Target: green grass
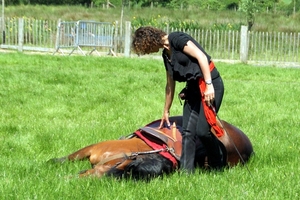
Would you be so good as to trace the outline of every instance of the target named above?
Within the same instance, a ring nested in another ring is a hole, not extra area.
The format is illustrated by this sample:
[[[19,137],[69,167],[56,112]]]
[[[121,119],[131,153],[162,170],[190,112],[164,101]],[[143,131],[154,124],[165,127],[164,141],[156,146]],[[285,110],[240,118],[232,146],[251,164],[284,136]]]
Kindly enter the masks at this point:
[[[163,179],[155,179],[149,183],[128,181],[118,181],[108,178],[76,178],[79,171],[90,167],[88,162],[65,163],[61,165],[45,163],[48,159],[65,155],[89,144],[110,139],[117,139],[160,117],[163,111],[165,76],[164,68],[161,60],[145,58],[128,58],[32,55],[16,53],[0,53],[0,60],[0,170],[0,199],[202,199],[298,199],[300,195],[299,178],[299,131],[300,111],[299,100],[300,92],[299,69],[292,68],[258,67],[240,64],[215,63],[223,77],[226,89],[223,103],[219,113],[220,117],[242,129],[252,141],[256,154],[247,165],[252,175],[252,177],[244,166],[227,169],[222,173],[207,173],[197,169],[197,174],[190,176],[181,176],[176,173]],[[171,115],[181,114],[181,107],[178,100],[174,99]],[[179,92],[183,84],[178,84],[177,91]]]

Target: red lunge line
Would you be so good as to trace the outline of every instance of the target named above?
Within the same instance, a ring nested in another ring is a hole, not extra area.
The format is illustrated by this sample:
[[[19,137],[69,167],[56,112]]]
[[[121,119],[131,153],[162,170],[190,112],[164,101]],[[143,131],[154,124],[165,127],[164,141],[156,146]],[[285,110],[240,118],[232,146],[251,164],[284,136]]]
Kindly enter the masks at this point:
[[[206,119],[207,119],[207,121],[215,131],[217,137],[219,137],[223,136],[224,133],[222,129],[218,126],[217,125],[216,113],[214,112],[213,108],[207,105],[204,98],[204,92],[206,88],[206,84],[204,79],[202,78],[200,78],[199,81],[199,85],[202,97],[202,102]],[[210,70],[211,72],[214,68],[215,67],[213,62],[211,60],[209,67],[210,65]]]

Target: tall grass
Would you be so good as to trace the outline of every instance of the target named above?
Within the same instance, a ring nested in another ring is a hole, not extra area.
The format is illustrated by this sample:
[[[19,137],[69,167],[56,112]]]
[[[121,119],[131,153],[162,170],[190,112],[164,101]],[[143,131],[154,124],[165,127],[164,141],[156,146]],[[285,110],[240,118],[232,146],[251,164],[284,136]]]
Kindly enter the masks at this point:
[[[10,6],[5,8],[5,17],[29,17],[39,19],[43,19],[56,20],[60,19],[68,21],[79,20],[93,20],[107,22],[122,21],[120,20],[128,21],[132,21],[133,23],[146,22],[150,21],[150,19],[157,20],[158,23],[171,22],[176,24],[185,23],[193,23],[201,28],[210,29],[214,29],[215,25],[223,27],[230,24],[234,27],[242,25],[247,25],[246,15],[238,11],[217,11],[193,9],[185,10],[176,10],[164,8],[125,8],[122,17],[121,15],[122,11],[121,8],[113,8],[109,9],[97,8],[90,8],[75,6],[41,6],[24,5],[20,6]],[[300,32],[300,13],[298,13],[294,16],[288,16],[279,12],[276,13],[266,12],[264,13],[256,13],[255,23],[252,30],[255,31]],[[144,25],[156,25],[152,23],[150,24],[141,24]]]
[[[292,68],[258,67],[248,65],[217,63],[216,64],[223,77],[226,89],[223,104],[218,115],[243,130],[252,141],[256,154],[247,165],[251,173],[244,167],[227,168],[223,173],[209,173],[199,170],[192,176],[181,176],[176,173],[162,179],[155,179],[149,183],[128,181],[118,181],[108,178],[77,178],[77,172],[90,167],[88,162],[73,162],[60,165],[46,163],[49,158],[62,156],[89,144],[110,139],[115,139],[128,134],[153,120],[160,118],[163,110],[165,74],[161,60],[154,59],[98,57],[31,55],[15,53],[0,53],[0,169],[0,187],[1,199],[281,199],[298,199],[300,194],[298,177],[300,172],[299,165],[299,131],[300,111],[299,100],[300,92],[299,69]],[[175,115],[181,114],[181,106],[175,98],[170,114]],[[177,93],[184,84],[178,84]]]

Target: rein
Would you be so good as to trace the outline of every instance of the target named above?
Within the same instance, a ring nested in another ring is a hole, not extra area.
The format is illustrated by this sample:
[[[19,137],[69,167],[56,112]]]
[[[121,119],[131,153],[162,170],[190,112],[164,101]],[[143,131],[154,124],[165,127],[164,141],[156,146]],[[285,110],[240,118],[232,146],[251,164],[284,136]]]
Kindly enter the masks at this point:
[[[139,155],[145,155],[150,154],[157,153],[165,151],[169,151],[168,148],[163,148],[165,149],[151,150],[152,151],[138,152],[122,153],[117,154],[112,156],[110,156],[102,160],[100,160],[102,161],[96,164],[99,165],[103,165],[111,161],[122,158],[125,158],[125,160],[133,160],[135,158]],[[116,165],[122,164],[120,163]]]
[[[226,136],[227,134],[229,138],[237,153],[242,162],[246,167],[246,168],[252,178],[252,175],[247,165],[246,164],[246,163],[242,156],[233,140],[226,130],[223,124],[216,111],[214,107],[210,104],[210,106],[213,110],[213,112],[214,112],[222,127],[226,134]]]

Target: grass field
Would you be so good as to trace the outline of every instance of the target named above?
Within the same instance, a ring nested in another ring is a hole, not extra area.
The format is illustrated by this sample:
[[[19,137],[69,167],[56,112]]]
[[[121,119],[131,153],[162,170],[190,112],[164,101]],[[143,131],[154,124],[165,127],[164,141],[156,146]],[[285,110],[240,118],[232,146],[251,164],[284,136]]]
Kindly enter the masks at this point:
[[[223,173],[209,173],[199,170],[194,175],[188,176],[180,175],[176,173],[163,179],[155,179],[150,182],[119,181],[109,178],[76,178],[79,171],[90,167],[88,162],[65,163],[61,165],[46,163],[50,158],[62,156],[89,144],[110,139],[117,139],[160,117],[163,111],[165,76],[164,68],[161,60],[142,58],[127,58],[33,55],[14,53],[0,53],[0,60],[0,179],[0,199],[148,199],[292,199],[300,199],[299,168],[300,138],[299,134],[300,108],[299,104],[300,90],[299,69],[293,68],[258,67],[242,64],[215,63],[223,77],[226,90],[223,103],[219,113],[221,118],[235,125],[245,132],[251,140],[256,154],[247,165],[251,173],[244,167],[227,168]],[[180,102],[174,99],[171,115],[181,114]],[[182,84],[178,84],[177,91],[181,90]]]

